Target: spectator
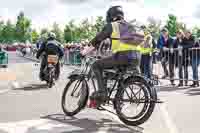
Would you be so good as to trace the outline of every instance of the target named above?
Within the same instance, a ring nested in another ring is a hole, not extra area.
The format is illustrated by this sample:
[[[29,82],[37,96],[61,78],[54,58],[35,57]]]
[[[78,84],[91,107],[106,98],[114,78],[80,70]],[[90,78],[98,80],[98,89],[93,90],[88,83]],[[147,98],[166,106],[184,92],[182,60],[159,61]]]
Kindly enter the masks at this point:
[[[200,48],[199,50],[200,46],[200,41],[198,40],[199,41],[195,43],[193,47],[195,49],[192,49],[191,56],[192,56],[191,59],[192,68],[193,74],[193,84],[190,86],[193,87],[199,86],[198,77],[198,67],[200,63],[200,58],[199,60],[200,54]]]
[[[153,51],[152,47],[153,47],[152,41],[152,37],[150,35],[147,39],[147,40],[142,47],[142,53],[140,67],[141,71],[147,78],[151,78],[152,70],[152,66],[151,68],[152,64],[152,49]]]
[[[183,70],[184,68],[184,72],[186,72],[187,67],[185,67],[183,61],[184,61],[183,58],[183,49],[182,51],[183,44],[184,34],[182,30],[179,30],[176,34],[176,39],[174,43],[175,46],[178,47],[178,54],[177,52],[178,56],[178,61],[179,75],[179,80],[180,78],[179,85],[177,86],[181,87],[179,86],[183,86]],[[186,74],[186,73],[184,73],[185,76]]]
[[[152,63],[155,64],[156,64],[156,60],[157,62],[156,58],[157,60],[156,56],[157,57],[156,53],[153,52],[152,55]],[[155,50],[156,46],[157,48],[156,43],[154,36],[152,40],[152,45]],[[152,69],[153,69],[153,68],[152,67]]]
[[[189,58],[189,48],[192,48],[195,41],[193,35],[192,37],[191,31],[186,31],[185,36],[183,39],[182,45],[183,49],[182,54],[183,52],[182,59],[182,64],[184,69],[184,73],[185,75],[184,74],[185,86],[189,85],[188,84],[188,74]],[[179,67],[180,71],[180,75],[179,76],[182,80],[183,78],[182,71],[183,71],[181,66],[181,70]]]
[[[171,85],[175,86],[173,85],[175,85],[174,80],[174,79],[175,73],[174,75],[175,68],[177,51],[173,50],[177,48],[176,42],[175,44],[173,39],[171,39],[169,44],[168,45],[169,50],[167,56],[169,63],[169,73]]]
[[[165,78],[169,76],[169,73],[167,69],[167,61],[169,60],[168,56],[169,58],[169,51],[166,51],[167,48],[170,48],[173,43],[173,40],[169,35],[168,31],[165,27],[162,31],[162,32],[158,40],[157,46],[160,51],[161,62],[164,72],[164,76],[161,78]],[[170,68],[172,68],[171,65]]]

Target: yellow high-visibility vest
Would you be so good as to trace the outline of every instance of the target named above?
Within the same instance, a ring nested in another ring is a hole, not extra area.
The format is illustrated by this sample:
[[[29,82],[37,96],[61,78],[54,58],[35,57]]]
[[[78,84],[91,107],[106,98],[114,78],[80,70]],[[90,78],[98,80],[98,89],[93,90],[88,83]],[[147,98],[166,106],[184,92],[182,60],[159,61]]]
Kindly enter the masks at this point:
[[[142,44],[140,48],[140,52],[143,54],[150,54],[151,55],[153,51],[152,44],[152,37],[148,35],[144,37],[146,38],[145,39],[146,41],[147,37],[150,37],[150,44],[148,45],[151,45],[147,48],[144,47],[144,44]]]
[[[111,38],[119,38],[119,39],[112,39],[112,52],[114,53],[122,51],[130,51],[128,50],[140,51],[140,46],[138,44],[134,45],[132,44],[124,43],[119,40],[120,38],[120,34],[119,23],[117,22],[113,22],[112,24],[112,28],[113,30]]]

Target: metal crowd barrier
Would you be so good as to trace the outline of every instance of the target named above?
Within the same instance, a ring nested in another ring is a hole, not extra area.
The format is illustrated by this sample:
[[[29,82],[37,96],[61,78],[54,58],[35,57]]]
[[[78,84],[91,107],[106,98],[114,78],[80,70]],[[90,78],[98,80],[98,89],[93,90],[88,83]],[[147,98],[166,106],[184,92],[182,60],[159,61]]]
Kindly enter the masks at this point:
[[[186,49],[178,48],[170,48],[172,49],[167,48],[162,51],[159,52],[159,54],[153,54],[152,70],[152,74],[155,75],[156,75],[160,78],[166,74],[169,75],[163,79],[172,80],[182,80],[191,81],[198,80],[200,81],[199,77],[200,77],[199,71],[200,57],[200,48],[190,48]],[[71,51],[67,50],[65,52],[64,60],[64,64],[69,65],[81,65],[80,50]],[[110,51],[104,51],[103,55],[101,56],[106,56],[110,55]],[[101,51],[100,56],[102,53]]]
[[[157,75],[160,77],[165,75],[169,75],[164,79],[173,80],[194,81],[200,80],[199,77],[200,76],[199,73],[200,55],[200,48],[189,48],[185,49],[181,48],[167,48],[162,51],[160,51],[160,54],[155,57],[159,60],[153,63],[153,74]]]
[[[67,50],[65,51],[64,60],[64,64],[69,65],[81,65],[81,61],[80,50],[75,50],[69,51],[71,50]]]

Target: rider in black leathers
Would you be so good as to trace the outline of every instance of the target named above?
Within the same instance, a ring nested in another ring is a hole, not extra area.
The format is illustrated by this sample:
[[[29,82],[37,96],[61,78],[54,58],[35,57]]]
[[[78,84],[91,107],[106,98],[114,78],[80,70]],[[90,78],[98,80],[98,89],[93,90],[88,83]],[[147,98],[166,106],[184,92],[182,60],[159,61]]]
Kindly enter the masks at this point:
[[[43,71],[47,64],[47,55],[58,55],[60,60],[63,57],[64,53],[62,49],[59,45],[60,44],[57,40],[56,42],[56,37],[55,33],[51,32],[48,34],[48,38],[46,42],[45,40],[41,45],[40,48],[37,53],[36,57],[38,60],[40,56],[44,51],[44,55],[42,59],[40,71],[40,78],[42,81],[46,79],[44,79],[44,75]],[[58,62],[56,66],[56,75],[55,79],[57,80],[59,79],[60,71],[60,63]]]

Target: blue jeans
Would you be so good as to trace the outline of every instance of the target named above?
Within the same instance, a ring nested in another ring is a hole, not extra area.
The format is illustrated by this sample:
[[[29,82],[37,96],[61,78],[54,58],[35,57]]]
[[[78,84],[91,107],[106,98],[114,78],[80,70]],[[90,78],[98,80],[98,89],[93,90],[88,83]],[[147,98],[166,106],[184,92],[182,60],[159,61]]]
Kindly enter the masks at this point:
[[[184,78],[185,82],[189,81],[188,80],[188,71],[189,61],[185,58],[183,56],[179,56],[178,59],[179,74],[180,82],[182,83]]]
[[[152,69],[151,71],[152,67],[152,55],[151,57],[148,53],[147,55],[142,55],[140,67],[141,68],[141,72],[148,78],[150,78],[152,73]]]
[[[196,57],[193,57],[192,62],[192,66],[193,76],[193,80],[198,80],[198,67],[200,63],[200,58]]]

